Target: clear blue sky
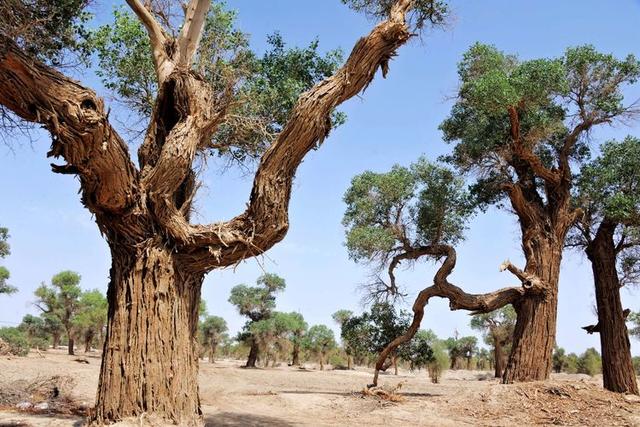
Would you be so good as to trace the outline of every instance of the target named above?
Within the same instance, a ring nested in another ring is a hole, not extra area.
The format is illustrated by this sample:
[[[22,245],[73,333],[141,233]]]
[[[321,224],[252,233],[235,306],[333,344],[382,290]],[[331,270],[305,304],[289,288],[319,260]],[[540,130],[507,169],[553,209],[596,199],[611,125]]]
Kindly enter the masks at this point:
[[[341,307],[360,312],[358,285],[367,279],[367,271],[347,259],[341,218],[344,210],[342,196],[352,176],[367,169],[385,171],[395,163],[408,164],[423,154],[433,159],[450,149],[441,140],[438,124],[447,116],[457,83],[456,65],[463,52],[475,41],[495,44],[499,48],[526,58],[560,56],[567,46],[589,43],[604,51],[623,56],[631,52],[640,57],[640,2],[636,0],[605,2],[592,0],[516,2],[511,0],[452,1],[455,18],[447,30],[430,33],[400,49],[386,81],[379,76],[361,97],[350,100],[343,107],[349,121],[333,133],[319,150],[310,154],[301,166],[295,182],[290,211],[290,230],[284,241],[259,260],[249,260],[235,268],[208,274],[202,291],[210,312],[226,318],[233,333],[245,322],[227,301],[230,288],[239,283],[252,284],[263,270],[279,274],[287,280],[287,290],[278,297],[278,310],[300,310],[310,324],[325,323],[337,330],[329,316]],[[2,262],[12,271],[11,283],[19,287],[19,294],[0,297],[0,317],[1,325],[19,322],[25,313],[33,312],[33,289],[60,270],[71,269],[82,274],[82,287],[106,289],[110,262],[108,250],[88,212],[80,205],[77,179],[51,173],[45,154],[49,145],[48,135],[42,133],[34,144],[18,140],[9,148],[0,145],[0,224],[10,228],[12,255]],[[227,5],[239,11],[239,28],[251,34],[255,50],[264,50],[266,35],[278,29],[291,45],[306,45],[317,36],[324,50],[341,47],[347,54],[356,40],[370,30],[372,23],[343,6],[339,0],[304,1],[284,0],[268,1],[230,0]],[[498,265],[507,258],[522,266],[518,229],[514,217],[504,212],[491,211],[474,219],[465,242],[459,246],[459,262],[451,280],[470,292],[484,292],[515,283],[511,275],[498,273]],[[589,346],[600,347],[597,336],[588,336],[580,327],[594,322],[594,293],[589,263],[579,254],[566,252],[561,275],[557,342],[569,351],[581,352]],[[230,218],[244,209],[252,180],[235,171],[223,175],[212,169],[203,175],[205,187],[198,198],[199,221],[206,222]],[[466,312],[450,312],[444,300],[433,300],[427,307],[423,325],[445,338],[457,330],[462,334],[472,333]],[[401,272],[401,281],[413,299],[420,288],[429,284],[435,270],[432,264],[419,264],[414,270]],[[606,128],[593,133],[594,144],[630,133],[640,136],[640,126]],[[639,290],[623,289],[624,307],[640,310]],[[94,10],[104,23],[113,5],[105,0],[95,0]],[[79,77],[106,96],[90,72]],[[628,91],[630,101],[640,96],[640,89]],[[640,354],[640,343],[633,342],[633,354]],[[126,117],[121,109],[114,105],[115,116]]]

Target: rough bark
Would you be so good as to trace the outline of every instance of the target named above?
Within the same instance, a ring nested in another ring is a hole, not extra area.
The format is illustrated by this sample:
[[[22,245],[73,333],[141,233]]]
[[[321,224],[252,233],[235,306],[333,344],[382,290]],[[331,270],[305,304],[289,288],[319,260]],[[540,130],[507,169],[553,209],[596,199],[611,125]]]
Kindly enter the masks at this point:
[[[292,366],[298,366],[300,365],[299,356],[300,350],[300,346],[296,339],[296,341],[293,345],[292,356]]]
[[[215,363],[215,355],[218,343],[214,341],[212,341],[210,346],[209,353],[209,362],[211,363]]]
[[[595,326],[585,328],[589,333],[598,332],[600,336],[604,388],[613,392],[639,394],[637,382],[633,366],[628,333],[625,321],[627,311],[623,309],[620,294],[620,283],[616,267],[617,252],[614,241],[615,223],[604,220],[600,225],[595,236],[586,249],[587,255],[591,263],[594,276],[598,322]]]
[[[54,334],[52,334],[52,344],[54,349],[57,349],[60,343],[60,335],[56,333]]]
[[[250,368],[255,368],[259,355],[259,347],[258,343],[254,340],[252,340],[250,350],[247,361],[245,365],[245,367]]]
[[[505,362],[504,357],[501,339],[494,337],[494,357],[495,365],[494,363],[495,373],[495,378],[501,378],[503,374]]]
[[[74,351],[75,345],[74,340],[70,334],[68,332],[68,343],[67,347],[68,355],[74,355]]]

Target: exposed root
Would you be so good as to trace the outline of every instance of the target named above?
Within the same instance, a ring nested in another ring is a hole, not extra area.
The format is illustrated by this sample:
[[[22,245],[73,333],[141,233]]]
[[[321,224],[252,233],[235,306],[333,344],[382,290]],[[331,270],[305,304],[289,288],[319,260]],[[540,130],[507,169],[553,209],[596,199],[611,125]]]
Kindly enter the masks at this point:
[[[375,397],[379,399],[396,403],[404,400],[403,396],[397,392],[402,388],[402,387],[405,382],[399,382],[397,385],[391,388],[386,388],[382,386],[368,387],[370,386],[365,387],[362,391],[362,395],[365,397]]]

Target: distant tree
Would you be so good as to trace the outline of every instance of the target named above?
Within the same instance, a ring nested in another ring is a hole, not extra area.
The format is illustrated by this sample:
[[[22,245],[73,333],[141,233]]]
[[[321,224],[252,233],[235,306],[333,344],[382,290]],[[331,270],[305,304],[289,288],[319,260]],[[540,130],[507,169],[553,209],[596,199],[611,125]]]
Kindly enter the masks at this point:
[[[521,244],[526,262],[524,270],[538,291],[510,297],[517,314],[513,344],[504,375],[504,382],[545,380],[551,372],[556,327],[558,286],[561,262],[567,234],[584,212],[572,201],[574,166],[586,160],[588,152],[588,136],[597,126],[622,122],[638,115],[637,105],[625,104],[622,91],[625,86],[636,82],[640,74],[640,63],[632,54],[622,59],[596,51],[591,45],[569,48],[561,58],[520,60],[491,46],[477,43],[464,54],[458,68],[460,82],[456,101],[449,116],[440,126],[446,142],[455,143],[452,154],[444,159],[464,173],[473,173],[477,178],[471,187],[476,200],[484,206],[509,204],[509,210],[517,216],[521,231]]]
[[[288,313],[288,320],[287,331],[289,334],[289,339],[292,343],[291,366],[300,366],[300,352],[303,342],[304,336],[307,332],[308,326],[301,313],[296,312]]]
[[[483,347],[484,348],[480,348],[476,354],[477,364],[477,369],[482,370],[490,369],[493,363],[494,357],[490,352],[490,351]]]
[[[8,346],[9,353],[18,356],[25,356],[29,353],[30,345],[26,333],[19,328],[15,327],[0,327],[0,341],[1,341]]]
[[[473,336],[464,336],[466,337],[454,338],[449,338],[445,340],[445,344],[449,352],[449,356],[451,360],[451,369],[457,369],[458,365],[457,361],[461,358],[466,359],[466,369],[471,369],[471,361],[478,348],[477,345],[477,338]]]
[[[566,361],[565,368],[564,372],[571,374],[573,374],[578,373],[579,369],[579,360],[580,360],[579,356],[574,353],[569,353],[566,357]]]
[[[59,346],[61,337],[65,331],[64,327],[60,319],[57,314],[44,312],[40,316],[44,322],[44,328],[47,333],[51,336],[51,340],[52,346],[55,349]]]
[[[51,280],[51,287],[43,284],[37,288],[35,292],[36,300],[35,305],[47,316],[55,317],[63,326],[67,336],[68,342],[68,355],[74,355],[74,320],[80,308],[80,298],[82,291],[79,285],[81,279],[79,274],[72,271],[64,271],[55,275]]]
[[[210,364],[215,362],[215,358],[216,350],[228,328],[226,321],[222,317],[210,315],[205,317],[200,323],[199,328],[200,328],[201,344],[203,347],[208,349],[209,360]]]
[[[410,369],[421,369],[427,366],[434,361],[434,356],[433,345],[438,339],[434,332],[430,330],[419,330],[410,342],[401,353],[402,358],[410,363]]]
[[[335,337],[333,331],[325,325],[314,325],[308,330],[304,340],[305,346],[309,351],[318,357],[320,365],[320,370],[324,370],[324,364],[328,353],[336,347]]]
[[[578,373],[583,373],[588,375],[593,376],[602,372],[602,360],[600,355],[595,348],[589,348],[579,357],[578,364]]]
[[[510,304],[492,312],[474,315],[471,320],[471,328],[482,332],[489,344],[493,346],[493,355],[495,371],[495,377],[498,378],[502,377],[505,365],[506,359],[503,349],[511,344],[516,318],[516,312]]]
[[[45,350],[48,348],[50,335],[46,329],[44,320],[40,317],[34,316],[30,314],[26,314],[17,328],[24,332],[29,343],[30,348],[36,348],[41,350]]]
[[[629,317],[628,315],[627,321],[631,322],[632,326],[628,333],[637,339],[640,339],[640,312],[630,312]]]
[[[353,316],[353,312],[345,309],[341,309],[332,314],[332,319],[341,327],[341,332],[344,324]],[[348,342],[346,342],[343,337],[342,342],[344,350],[347,356],[347,369],[353,369],[353,351],[350,347]]]
[[[622,141],[609,141],[602,146],[598,157],[583,166],[576,187],[574,199],[584,212],[569,239],[569,245],[584,250],[591,263],[594,279],[598,322],[583,328],[589,333],[599,332],[603,363],[603,382],[605,389],[622,393],[639,393],[637,381],[633,371],[630,343],[625,319],[629,311],[623,308],[620,293],[621,286],[640,284],[640,138],[627,137]]]
[[[14,287],[8,284],[7,281],[10,277],[9,271],[5,266],[0,266],[0,294],[9,294],[17,292],[17,288]],[[8,241],[9,236],[8,229],[4,227],[0,227],[0,259],[7,257],[10,253],[10,247]]]
[[[84,351],[89,353],[92,344],[97,337],[98,345],[102,345],[103,331],[106,327],[107,317],[107,300],[103,292],[96,289],[97,290],[86,291],[81,293],[78,303],[78,309],[77,313],[73,319],[73,327],[76,335],[82,339],[84,343]]]
[[[286,286],[285,280],[275,274],[266,273],[257,279],[257,286],[238,285],[231,289],[231,293],[228,301],[235,306],[240,314],[249,318],[249,320],[245,325],[243,330],[238,337],[247,343],[251,348],[245,367],[255,367],[259,356],[259,343],[252,333],[252,324],[269,318],[275,308],[275,294],[280,291],[284,290]]]
[[[566,370],[568,365],[567,356],[564,349],[556,345],[554,351],[552,358],[553,362],[553,368],[556,373],[562,372]]]
[[[432,383],[439,383],[443,372],[447,370],[450,362],[447,353],[447,348],[442,340],[437,340],[431,344],[431,348],[433,353],[433,359],[428,365],[428,370]]]

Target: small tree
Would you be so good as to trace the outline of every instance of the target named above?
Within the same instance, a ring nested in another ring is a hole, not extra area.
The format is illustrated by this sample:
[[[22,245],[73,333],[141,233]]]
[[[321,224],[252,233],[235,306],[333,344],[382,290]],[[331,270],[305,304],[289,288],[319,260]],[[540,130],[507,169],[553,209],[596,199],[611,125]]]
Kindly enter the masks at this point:
[[[443,341],[437,339],[431,346],[433,353],[433,359],[428,365],[428,370],[432,383],[439,383],[443,372],[446,371],[449,366],[450,361],[448,356],[446,347]]]
[[[44,320],[40,317],[27,314],[23,318],[18,328],[25,333],[26,336],[29,343],[30,348],[36,348],[41,350],[45,350],[48,348],[50,335],[46,329]]]
[[[336,344],[333,331],[325,325],[315,325],[310,327],[305,338],[305,347],[312,353],[318,357],[320,365],[320,370],[324,370],[324,364],[327,356],[330,351],[336,348]]]
[[[307,332],[308,326],[301,313],[296,312],[288,313],[287,326],[287,331],[289,335],[289,339],[292,344],[291,362],[292,366],[300,366],[300,352],[303,342],[304,336]]]
[[[554,351],[552,358],[553,362],[553,368],[556,373],[559,373],[565,371],[568,365],[567,356],[564,349],[556,345]]]
[[[471,361],[478,348],[477,345],[477,338],[472,336],[464,336],[466,337],[454,338],[449,338],[444,342],[449,352],[449,356],[451,361],[450,369],[457,369],[458,365],[457,361],[462,358],[467,360],[466,369],[471,369]]]
[[[222,317],[209,315],[202,320],[199,325],[202,346],[208,348],[209,362],[214,364],[215,358],[216,350],[228,329],[227,323]]]
[[[0,266],[0,294],[9,294],[17,292],[17,288],[14,287],[8,284],[7,281],[10,277],[9,271],[5,266]],[[8,241],[9,236],[8,229],[0,226],[0,259],[7,257],[10,253],[10,247]]]
[[[341,332],[344,324],[353,316],[353,312],[345,309],[341,309],[332,314],[332,319],[341,327]],[[343,339],[342,338],[343,342],[342,342],[344,350],[347,356],[347,369],[353,369],[353,351],[350,347],[348,342]]]
[[[474,315],[471,320],[471,325],[472,329],[482,331],[489,344],[493,346],[495,375],[496,379],[502,377],[505,365],[506,359],[504,352],[504,348],[510,345],[512,340],[516,317],[515,311],[511,305],[508,305],[492,312]]]
[[[97,290],[86,291],[81,294],[78,303],[78,310],[76,315],[73,320],[73,327],[76,334],[83,340],[85,353],[91,351],[91,346],[97,338],[98,346],[102,345],[103,332],[106,327],[107,315],[107,300],[103,292]]]
[[[402,353],[402,358],[410,362],[410,366],[411,370],[416,369],[421,369],[427,366],[434,361],[433,344],[438,340],[434,332],[430,330],[419,330],[409,344],[407,345]]]
[[[252,333],[252,324],[269,318],[275,307],[275,294],[280,291],[284,290],[286,284],[285,280],[275,274],[266,273],[257,279],[257,286],[251,287],[243,284],[238,285],[231,289],[229,300],[231,304],[235,305],[241,315],[248,317],[248,321],[239,337],[250,345],[251,349],[245,366],[255,368],[259,355],[259,343]]]
[[[51,287],[43,284],[36,289],[35,294],[37,299],[35,304],[45,315],[57,318],[64,328],[68,341],[68,355],[74,355],[74,320],[80,308],[80,298],[82,291],[79,285],[81,278],[79,274],[72,271],[64,271],[55,275],[51,280]]]
[[[593,376],[602,372],[602,360],[600,355],[595,348],[588,348],[580,357],[578,361],[578,373],[583,373],[588,375]]]
[[[599,156],[582,168],[576,187],[574,200],[582,209],[584,214],[577,223],[569,241],[570,245],[584,250],[591,263],[594,279],[598,320],[596,324],[584,327],[588,333],[599,332],[603,363],[603,384],[607,390],[624,393],[639,393],[636,377],[633,372],[630,344],[625,319],[629,311],[623,308],[620,293],[620,287],[639,283],[640,275],[640,139],[628,137],[621,142],[611,140],[603,145]]]

